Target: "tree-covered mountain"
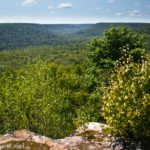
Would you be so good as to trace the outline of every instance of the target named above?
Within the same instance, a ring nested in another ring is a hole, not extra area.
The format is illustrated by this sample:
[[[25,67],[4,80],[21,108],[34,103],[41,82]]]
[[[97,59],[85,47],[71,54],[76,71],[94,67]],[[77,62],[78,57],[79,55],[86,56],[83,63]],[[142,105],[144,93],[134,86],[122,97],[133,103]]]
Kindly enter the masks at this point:
[[[33,46],[31,47],[37,46],[48,45],[52,46],[61,45],[71,45],[71,47],[75,47],[74,49],[80,48],[83,43],[84,42],[92,37],[102,35],[104,31],[113,26],[125,26],[130,28],[136,31],[149,34],[150,36],[150,24],[142,23],[108,23],[88,24],[55,24],[51,25],[33,24],[17,23],[13,23],[9,24],[5,23],[4,24],[0,24],[0,50],[8,49],[12,49],[28,47]]]
[[[89,28],[78,32],[77,34],[78,34],[89,36],[94,35],[92,36],[102,35],[104,31],[106,31],[108,28],[113,27],[122,26],[132,29],[132,30],[140,32],[141,31],[147,33],[147,30],[150,35],[150,24],[148,23],[98,23],[96,24],[89,25]]]

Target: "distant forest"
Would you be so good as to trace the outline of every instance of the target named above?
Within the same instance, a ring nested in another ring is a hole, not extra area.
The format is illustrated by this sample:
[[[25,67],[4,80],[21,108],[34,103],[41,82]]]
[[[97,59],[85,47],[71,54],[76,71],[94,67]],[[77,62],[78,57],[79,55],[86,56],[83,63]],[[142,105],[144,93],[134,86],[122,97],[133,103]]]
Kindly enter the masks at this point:
[[[88,24],[71,24],[73,25],[68,24],[52,25],[32,24],[28,24],[20,23],[11,24],[3,23],[5,24],[0,24],[0,50],[6,50],[22,48],[28,47],[47,46],[61,46],[66,45],[71,47],[71,50],[77,50],[83,47],[87,41],[96,36],[102,36],[103,32],[107,30],[108,28],[116,26],[124,26],[138,32],[148,34],[149,36],[148,40],[150,41],[150,24],[146,23],[108,23]],[[148,45],[149,49],[150,45]]]

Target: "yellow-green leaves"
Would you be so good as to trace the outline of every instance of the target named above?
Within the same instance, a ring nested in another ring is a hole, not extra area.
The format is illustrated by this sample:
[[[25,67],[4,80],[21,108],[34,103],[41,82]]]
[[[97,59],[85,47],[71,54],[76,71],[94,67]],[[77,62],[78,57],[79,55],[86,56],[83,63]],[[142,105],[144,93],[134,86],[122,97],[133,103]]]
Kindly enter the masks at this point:
[[[109,125],[110,125],[114,128],[116,133],[121,133],[125,135],[129,135],[129,134],[137,138],[146,137],[150,136],[150,89],[149,91],[150,84],[149,80],[150,68],[150,62],[148,57],[148,61],[143,61],[143,63],[141,64],[130,63],[126,65],[121,66],[118,70],[116,70],[114,76],[113,74],[111,80],[111,84],[104,90],[103,103],[103,115]]]
[[[83,88],[83,81],[85,80],[83,74],[83,68],[79,74],[80,65],[78,68],[67,65],[68,66],[49,63],[39,60],[39,61],[29,65],[27,68],[14,69],[6,70],[0,78],[0,134],[1,134],[20,129],[26,129],[49,136],[55,138],[59,137],[63,137],[73,132],[75,128],[74,120],[77,116],[77,111],[85,105],[88,101],[89,95],[86,89],[87,88]]]

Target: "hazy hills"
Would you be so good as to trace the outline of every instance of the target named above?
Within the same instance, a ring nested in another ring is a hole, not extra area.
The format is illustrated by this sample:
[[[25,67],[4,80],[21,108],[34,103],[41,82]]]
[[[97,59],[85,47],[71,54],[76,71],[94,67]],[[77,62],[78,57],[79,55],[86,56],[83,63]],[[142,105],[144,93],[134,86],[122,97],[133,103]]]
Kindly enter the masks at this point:
[[[32,46],[50,45],[55,46],[57,45],[74,44],[80,45],[81,43],[94,36],[97,36],[102,35],[105,30],[112,26],[126,26],[136,31],[144,33],[150,34],[150,24],[142,23],[108,23],[88,24],[57,24],[49,25],[33,24],[16,23],[12,24],[0,24],[0,50],[9,49],[13,49]]]

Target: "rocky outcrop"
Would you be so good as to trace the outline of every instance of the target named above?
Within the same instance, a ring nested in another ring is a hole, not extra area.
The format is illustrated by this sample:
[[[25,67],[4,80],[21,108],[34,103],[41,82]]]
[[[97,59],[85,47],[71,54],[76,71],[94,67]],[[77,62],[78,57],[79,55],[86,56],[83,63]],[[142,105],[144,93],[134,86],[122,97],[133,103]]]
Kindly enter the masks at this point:
[[[9,150],[9,149],[11,150],[15,149],[14,150],[46,150],[52,149],[50,150],[66,150],[66,148],[62,145],[59,144],[55,142],[51,139],[47,137],[35,134],[35,133],[24,130],[20,131],[17,131],[11,134],[7,134],[0,137],[0,150],[6,149]]]
[[[73,136],[62,139],[55,140],[48,138],[47,137],[35,134],[35,133],[24,130],[20,131],[17,131],[11,134],[7,134],[0,137],[0,150],[4,148],[8,148],[6,149],[17,147],[17,146],[23,149],[24,148],[28,149],[37,150],[41,148],[46,150],[50,149],[51,150],[95,150],[109,150],[111,146],[110,137],[103,134],[103,132],[102,128],[105,127],[109,127],[106,125],[102,124],[93,122],[85,125],[77,129],[77,130]]]
[[[111,127],[101,123],[91,122],[77,129],[77,130],[74,135],[74,136],[63,138],[65,139],[60,139],[54,140],[47,137],[35,134],[35,133],[24,130],[21,131],[17,131],[11,134],[7,134],[0,137],[0,150],[124,150],[125,148],[125,143],[124,138],[115,138],[109,134],[104,133],[103,128],[107,129]],[[132,147],[131,150],[136,148],[136,145],[133,145],[133,149]]]

